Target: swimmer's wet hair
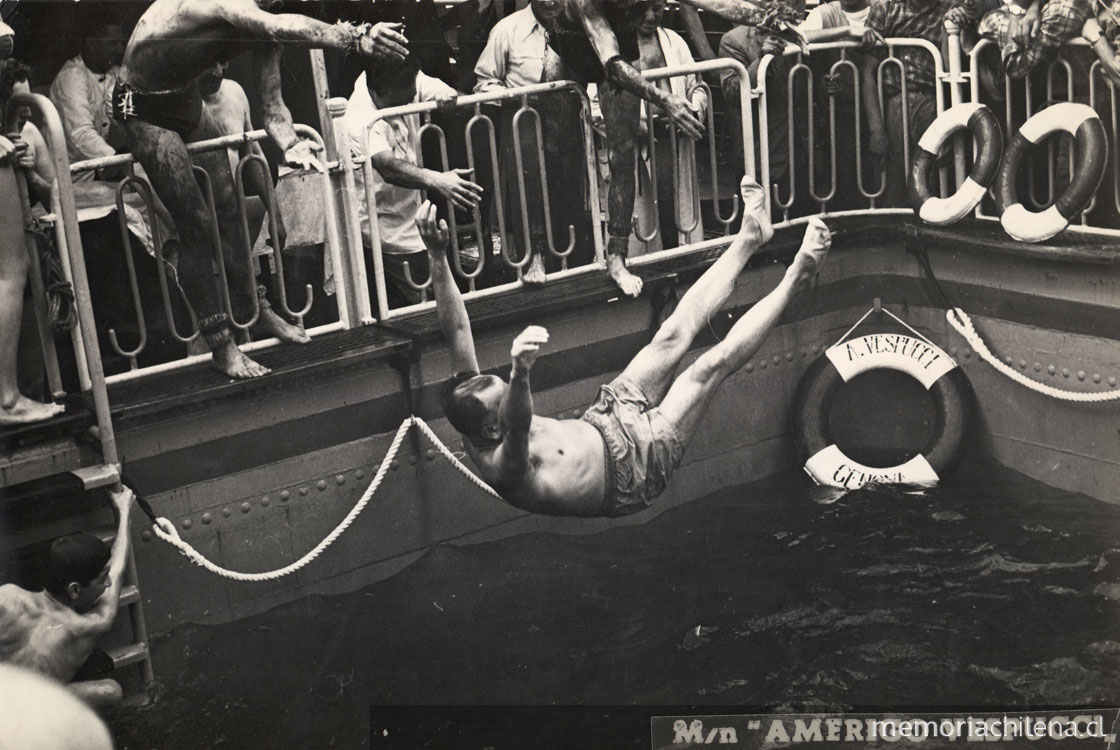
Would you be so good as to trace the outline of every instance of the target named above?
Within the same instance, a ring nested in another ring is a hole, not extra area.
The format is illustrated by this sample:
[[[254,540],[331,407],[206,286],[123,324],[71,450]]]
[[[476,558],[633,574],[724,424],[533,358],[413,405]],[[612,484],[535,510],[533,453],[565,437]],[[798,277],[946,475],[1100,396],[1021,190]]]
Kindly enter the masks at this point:
[[[485,381],[470,382],[481,374],[477,372],[466,371],[457,373],[443,383],[440,392],[440,402],[447,419],[458,432],[469,437],[479,435],[489,414],[487,407],[474,393],[485,385]]]
[[[45,587],[48,592],[60,596],[65,595],[67,588],[72,581],[87,587],[101,572],[110,559],[110,548],[99,539],[87,534],[76,534],[57,539],[51,544],[48,554],[45,576]]]
[[[366,64],[365,70],[367,87],[380,95],[392,91],[399,90],[415,83],[420,67],[414,54],[402,60],[372,60]]]

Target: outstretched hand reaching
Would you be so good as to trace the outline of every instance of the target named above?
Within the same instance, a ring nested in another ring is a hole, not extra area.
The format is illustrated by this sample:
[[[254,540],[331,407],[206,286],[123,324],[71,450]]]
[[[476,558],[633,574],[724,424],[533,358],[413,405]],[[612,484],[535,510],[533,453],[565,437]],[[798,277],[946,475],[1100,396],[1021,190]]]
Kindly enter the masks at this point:
[[[431,259],[440,259],[445,257],[449,241],[449,230],[446,221],[441,219],[437,220],[437,211],[435,205],[430,201],[425,201],[416,214],[415,223]]]
[[[323,150],[322,146],[314,141],[301,138],[285,150],[283,155],[286,164],[291,167],[297,167],[307,170],[313,169],[322,173],[326,172],[325,167],[315,154]]]
[[[523,374],[528,372],[532,367],[540,351],[541,346],[547,343],[549,339],[548,331],[540,326],[529,326],[514,339],[511,349],[511,356],[514,372]]]

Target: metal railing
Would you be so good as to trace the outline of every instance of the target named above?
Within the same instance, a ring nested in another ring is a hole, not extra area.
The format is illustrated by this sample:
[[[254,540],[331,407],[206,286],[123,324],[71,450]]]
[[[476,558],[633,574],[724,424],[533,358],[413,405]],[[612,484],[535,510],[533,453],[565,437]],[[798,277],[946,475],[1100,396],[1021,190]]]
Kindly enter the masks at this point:
[[[121,247],[123,251],[135,321],[135,341],[126,346],[115,328],[107,331],[108,340],[115,354],[128,360],[129,370],[107,377],[109,383],[132,379],[149,373],[162,372],[208,360],[210,353],[188,354],[180,358],[141,367],[137,361],[149,343],[148,327],[132,253],[131,233],[126,220],[126,194],[132,190],[141,200],[143,217],[151,233],[152,252],[156,260],[162,310],[169,336],[185,346],[199,340],[201,335],[191,300],[181,290],[174,262],[164,256],[167,227],[155,192],[146,176],[136,171],[134,158],[127,154],[77,162],[66,168],[71,175],[124,166],[131,173],[116,185],[115,204],[118,215]],[[293,309],[289,304],[282,249],[278,240],[278,205],[266,161],[260,155],[248,154],[237,163],[230,176],[237,205],[238,240],[246,246],[237,249],[249,265],[243,272],[250,288],[231,291],[220,229],[221,218],[215,204],[212,176],[197,164],[192,169],[202,191],[211,222],[212,263],[215,268],[220,302],[232,328],[246,338],[259,316],[260,306],[256,289],[256,260],[252,257],[250,241],[254,234],[248,223],[245,169],[262,169],[266,196],[262,196],[271,242],[271,305],[301,325],[315,297],[312,285],[306,284],[304,302]],[[337,320],[307,329],[309,337],[350,327],[348,293],[357,285],[348,279],[341,255],[343,244],[337,228],[331,172],[339,169],[337,163],[327,162],[327,171],[318,175],[323,213],[325,248],[334,279]],[[190,154],[220,151],[267,139],[266,131],[258,130],[186,144]],[[232,294],[240,293],[249,300],[253,311],[248,319],[237,320]],[[240,344],[242,351],[253,351],[279,344],[274,337]],[[322,146],[323,139],[312,127],[296,124],[296,132]],[[80,260],[84,256],[79,238],[69,253]],[[66,237],[68,244],[76,241]]]
[[[435,169],[449,170],[448,134],[431,117],[437,111],[457,110],[464,118],[465,167],[490,169],[495,186],[502,184],[503,170],[515,169],[516,195],[494,195],[492,223],[476,207],[463,227],[458,226],[449,200],[445,202],[452,231],[451,266],[469,297],[491,296],[519,287],[533,241],[529,197],[539,196],[548,253],[562,269],[549,274],[549,279],[603,271],[604,219],[600,207],[597,157],[586,91],[571,82],[563,81],[380,110],[376,117],[415,115],[422,121],[415,138],[433,142],[439,155]],[[821,68],[792,48],[783,55],[789,67],[784,81],[766,80],[775,57],[763,57],[754,86],[744,65],[728,58],[643,72],[651,81],[731,70],[741,89],[742,170],[765,184],[778,226],[801,223],[808,215],[884,212],[910,214],[909,208],[883,209],[884,171],[872,168],[864,147],[867,130],[861,75],[851,42],[812,44],[813,53],[832,53],[838,58]],[[358,197],[357,184],[374,185],[374,167],[368,156],[352,160],[348,155],[327,164],[328,173],[316,177],[324,208],[326,251],[337,289],[338,321],[310,329],[311,335],[385,320],[435,304],[429,300],[397,308],[389,307],[374,191]],[[1080,98],[1112,114],[1104,120],[1115,155],[1120,127],[1116,87],[1106,84],[1098,61],[1089,62],[1089,81],[1078,79],[1070,57],[1091,54],[1084,42],[1074,42],[1032,82],[1005,80],[1004,126],[1007,138],[1041,105],[1039,98]],[[53,205],[64,270],[76,285],[82,322],[73,339],[83,389],[96,389],[101,364],[69,173],[131,163],[131,156],[118,156],[67,166],[64,152],[52,154],[60,177]],[[994,47],[984,40],[966,54],[956,29],[949,25],[945,52],[926,41],[888,38],[885,58],[878,62],[875,83],[883,116],[884,72],[897,69],[903,116],[907,116],[908,83],[900,51],[915,48],[930,57],[937,82],[929,94],[940,114],[951,104],[982,99],[979,59]],[[128,192],[135,192],[153,230],[157,259],[164,244],[151,187],[136,173],[117,185],[117,202],[129,290],[136,322],[134,337],[107,330],[108,350],[129,362],[130,371],[109,377],[110,382],[191,364],[210,355],[198,355],[148,367],[138,365],[149,338],[123,214]],[[706,155],[715,221],[708,239],[633,259],[635,265],[718,246],[733,228],[740,211],[737,190],[721,184],[720,172],[728,163],[720,157],[714,108],[709,94],[706,141],[686,156],[695,175],[700,153]],[[548,173],[541,109],[548,97],[575,96],[583,161],[559,177]],[[572,268],[568,259],[576,239],[572,227],[554,236],[549,196],[577,179],[586,181],[592,263]],[[1053,145],[1037,164],[1027,163],[1025,201],[1037,209],[1054,200],[1066,155]],[[772,179],[770,131],[776,86],[782,88],[790,172],[781,180]],[[1120,160],[1113,158],[1106,184],[1114,211],[1105,210],[1103,189],[1072,229],[1120,235],[1120,230],[1094,225],[1094,216],[1120,212]],[[178,289],[160,273],[160,295],[172,337],[183,343],[199,337],[192,314],[177,317]],[[652,163],[659,149],[669,149],[673,164],[673,195],[682,193],[681,142],[672,127],[659,142],[649,126],[644,145]],[[312,289],[296,303],[287,298],[283,260],[276,251],[273,294],[276,307],[297,320],[308,311]],[[506,101],[515,108],[513,158],[500,154],[495,118],[486,105]],[[955,140],[953,166],[940,169],[940,194],[944,196],[963,180],[972,150],[966,137]],[[260,157],[247,157],[234,170],[240,237],[251,235],[244,207],[246,170],[266,169]],[[188,145],[192,153],[236,146],[267,137],[261,130]],[[845,78],[850,90],[819,99],[814,93],[825,74]],[[486,263],[495,263],[516,280],[484,288],[480,278]],[[215,262],[223,305],[232,318],[231,290],[221,262]],[[31,99],[43,110],[52,142],[64,142],[52,107]],[[673,209],[673,225],[681,234],[695,228],[692,217],[678,205]],[[466,263],[459,240],[468,238],[480,247],[477,265]],[[260,313],[256,305],[231,322],[238,331],[249,328]],[[406,271],[408,287],[425,297],[431,281]],[[270,192],[265,201],[272,235],[276,236],[275,196]],[[368,255],[363,246],[359,207],[370,217]],[[334,99],[329,108],[335,129],[345,111],[344,100]],[[904,126],[901,150],[907,163],[914,147]],[[656,223],[636,233],[647,243],[661,230]],[[213,218],[217,218],[207,178],[199,175]],[[511,226],[505,209],[516,201],[520,222]],[[487,255],[487,238],[501,243],[498,255]],[[244,345],[249,351],[276,343],[269,339]],[[798,154],[805,154],[808,170],[793,168]],[[839,106],[838,96],[852,96],[850,112]],[[975,211],[978,218],[993,219],[984,203]],[[320,140],[314,130],[298,125],[299,133]],[[854,194],[843,195],[844,179],[855,184]],[[375,310],[367,281],[367,265],[377,301]],[[526,165],[539,166],[531,180],[525,180]],[[361,137],[368,155],[369,127]],[[647,125],[656,116],[646,108]],[[111,428],[101,432],[112,441]]]
[[[18,93],[11,96],[4,122],[11,122],[18,107],[28,105],[42,124],[56,179],[52,195],[52,207],[56,215],[55,234],[64,274],[73,287],[78,323],[71,331],[71,344],[74,349],[80,387],[92,403],[97,428],[95,436],[99,444],[103,464],[119,472],[119,459],[111,416],[85,264],[81,254],[77,212],[69,171],[66,143],[62,122],[53,104],[43,95]],[[56,398],[63,394],[56,353],[53,347],[54,338],[43,324],[41,300],[44,293],[40,274],[33,270],[28,280],[32,283],[41,335],[47,336],[43,342],[50,387]],[[40,267],[38,254],[33,252],[30,262],[32,270]],[[23,175],[17,175],[22,186]]]

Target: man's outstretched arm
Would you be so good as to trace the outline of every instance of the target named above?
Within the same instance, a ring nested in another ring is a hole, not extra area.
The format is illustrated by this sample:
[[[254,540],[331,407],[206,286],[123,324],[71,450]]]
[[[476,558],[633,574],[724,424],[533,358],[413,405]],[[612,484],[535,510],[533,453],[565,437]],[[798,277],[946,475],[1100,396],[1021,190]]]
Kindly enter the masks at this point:
[[[603,67],[607,81],[632,94],[663,108],[676,125],[690,138],[699,139],[703,132],[703,126],[690,103],[685,99],[660,89],[647,80],[629,63],[623,60],[617,37],[597,5],[600,0],[575,0],[575,6],[590,42]]]
[[[108,630],[115,618],[118,609],[124,574],[128,559],[130,545],[129,524],[132,503],[134,496],[130,488],[124,487],[119,492],[111,490],[110,495],[118,516],[118,526],[110,554],[108,575],[109,585],[85,618],[93,630]]]
[[[256,40],[300,47],[327,48],[374,58],[388,59],[393,58],[402,59],[408,55],[407,40],[399,31],[401,23],[380,23],[368,28],[347,23],[329,24],[297,14],[274,14],[261,9],[254,0],[225,0],[212,6],[214,12],[228,23]]]
[[[280,70],[279,65],[283,50],[279,44],[272,44],[254,52],[254,66],[263,110],[264,128],[280,149],[287,165],[325,172],[325,167],[314,154],[323,148],[314,141],[302,138],[296,134],[290,112],[282,98]]]
[[[523,475],[529,464],[529,436],[533,418],[533,405],[530,384],[530,372],[542,346],[548,342],[548,331],[541,326],[528,326],[514,341],[511,348],[512,367],[509,385],[499,409],[499,418],[503,434],[503,440],[500,452],[502,470],[513,476]]]
[[[436,207],[429,201],[424,201],[417,214],[416,225],[427,249],[440,329],[451,350],[453,372],[478,372],[479,368],[468,315],[460,293],[455,283],[446,255],[449,242],[449,232],[445,220],[437,220]]]

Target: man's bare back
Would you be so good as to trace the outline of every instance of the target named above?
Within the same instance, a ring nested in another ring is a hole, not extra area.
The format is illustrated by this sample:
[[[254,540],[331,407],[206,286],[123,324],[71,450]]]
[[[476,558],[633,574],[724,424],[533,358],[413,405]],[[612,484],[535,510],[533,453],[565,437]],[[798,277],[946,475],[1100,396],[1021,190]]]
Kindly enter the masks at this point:
[[[58,601],[47,592],[29,592],[11,583],[0,587],[0,661],[29,669],[64,683],[69,682],[91,653],[102,632],[90,626],[86,618]]]

